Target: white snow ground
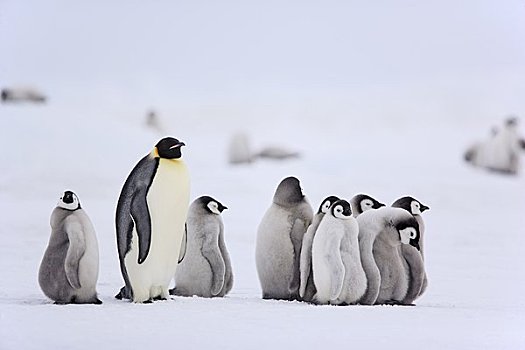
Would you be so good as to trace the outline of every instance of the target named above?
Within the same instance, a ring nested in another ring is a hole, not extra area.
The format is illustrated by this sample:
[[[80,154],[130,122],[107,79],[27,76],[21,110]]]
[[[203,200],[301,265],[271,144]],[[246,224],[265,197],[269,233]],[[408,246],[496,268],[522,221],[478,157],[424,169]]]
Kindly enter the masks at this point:
[[[12,29],[29,47],[10,37],[0,43],[3,84],[34,78],[50,97],[49,105],[0,106],[0,349],[124,349],[149,347],[298,349],[344,347],[407,349],[517,349],[525,347],[525,268],[523,261],[525,194],[525,176],[509,177],[488,173],[463,165],[461,158],[467,144],[488,134],[489,128],[510,111],[525,118],[522,45],[524,8],[516,2],[487,3],[467,2],[457,9],[455,2],[383,9],[361,4],[351,18],[361,26],[383,23],[383,27],[354,38],[360,55],[331,58],[307,49],[311,43],[329,51],[341,43],[341,37],[328,35],[355,28],[345,22],[342,3],[302,7],[297,16],[293,5],[272,13],[272,2],[257,9],[262,18],[252,24],[248,17],[229,25],[251,9],[248,5],[210,9],[200,4],[186,10],[182,27],[211,20],[219,12],[208,39],[200,26],[175,36],[172,43],[205,55],[194,63],[187,51],[181,61],[189,69],[163,77],[172,62],[160,56],[154,70],[141,62],[126,61],[136,33],[140,44],[149,43],[148,32],[181,24],[157,8],[129,7],[118,33],[106,38],[103,33],[120,9],[116,4],[106,8],[93,31],[83,31],[97,7],[71,8],[59,1],[24,13],[27,2],[6,1],[0,27]],[[314,306],[299,302],[261,301],[254,256],[256,230],[280,179],[290,175],[298,176],[314,209],[327,194],[349,198],[358,191],[368,193],[387,203],[409,193],[431,207],[426,214],[426,264],[430,287],[415,307],[367,306],[348,307]],[[139,306],[112,298],[122,284],[115,241],[114,212],[120,188],[132,167],[162,137],[144,128],[145,112],[153,104],[173,135],[186,142],[183,152],[192,174],[192,199],[204,194],[212,195],[229,207],[223,217],[234,270],[234,290],[224,299],[181,298]],[[101,264],[98,291],[104,305],[54,305],[41,293],[37,281],[38,267],[50,235],[49,216],[64,189],[75,190],[98,232]],[[226,154],[228,139],[236,130],[247,130],[256,146],[278,143],[303,152],[303,158],[283,163],[262,161],[249,166],[228,167]],[[418,49],[419,58],[402,65],[410,50],[429,34],[433,41]],[[155,40],[147,48],[157,48],[180,64],[178,56]],[[144,22],[156,28],[134,26],[143,13],[161,16]],[[116,47],[107,57],[109,64],[96,55],[86,58],[86,54]],[[397,17],[416,18],[422,33]],[[285,50],[281,62],[263,49]],[[364,43],[386,36],[385,42],[372,49]],[[323,29],[335,12],[338,28]],[[226,52],[214,57],[205,47],[220,50],[224,42]],[[319,18],[321,24],[301,35],[302,30]],[[360,67],[341,71],[347,59]],[[248,53],[232,45],[237,39],[247,46]],[[438,51],[442,54],[426,67],[424,63]],[[37,52],[45,65],[27,58]],[[194,48],[186,35],[203,45]],[[317,61],[322,68],[307,74]],[[255,34],[258,46],[246,39]],[[51,16],[61,8],[65,16]],[[385,54],[394,52],[393,64]],[[443,67],[435,62],[445,59]]]

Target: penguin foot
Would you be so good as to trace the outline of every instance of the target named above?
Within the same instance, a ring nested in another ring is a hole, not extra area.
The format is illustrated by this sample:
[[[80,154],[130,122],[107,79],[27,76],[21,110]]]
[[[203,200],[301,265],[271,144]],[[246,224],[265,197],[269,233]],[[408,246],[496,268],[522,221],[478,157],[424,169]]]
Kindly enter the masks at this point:
[[[172,295],[177,295],[176,290],[176,288],[173,288],[169,290],[169,294]]]
[[[96,305],[101,305],[103,303],[100,299],[96,298],[94,302],[92,303]]]
[[[150,300],[155,301],[165,301],[168,299],[161,296],[158,296],[153,298]]]
[[[69,304],[68,302],[64,301],[56,301],[52,304],[57,305],[65,305]]]
[[[128,292],[128,290],[126,286],[123,286],[120,290],[115,296],[115,298],[119,300],[126,299],[131,299],[131,297]]]
[[[146,304],[152,304],[153,302],[153,300],[151,299],[149,299],[141,303]]]

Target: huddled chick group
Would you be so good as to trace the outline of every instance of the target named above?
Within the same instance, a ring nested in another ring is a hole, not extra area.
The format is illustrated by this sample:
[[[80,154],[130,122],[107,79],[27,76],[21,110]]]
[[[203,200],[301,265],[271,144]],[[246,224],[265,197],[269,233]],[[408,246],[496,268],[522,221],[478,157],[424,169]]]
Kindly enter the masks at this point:
[[[324,199],[315,215],[301,188],[299,180],[294,177],[287,177],[278,186],[271,205],[259,225],[256,247],[256,265],[264,299],[300,300],[317,304],[345,305],[358,304],[372,305],[376,304],[411,305],[426,290],[427,282],[423,257],[423,241],[424,227],[421,213],[429,208],[412,197],[402,197],[388,207],[368,195],[358,194],[349,201],[331,195]]]

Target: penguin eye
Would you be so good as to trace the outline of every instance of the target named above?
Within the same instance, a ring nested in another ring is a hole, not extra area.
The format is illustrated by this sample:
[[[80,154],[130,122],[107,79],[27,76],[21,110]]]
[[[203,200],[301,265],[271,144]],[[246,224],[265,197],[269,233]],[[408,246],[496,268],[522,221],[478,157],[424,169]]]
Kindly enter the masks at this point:
[[[415,239],[417,234],[415,230],[416,229],[411,229],[410,232],[410,237],[411,239]]]

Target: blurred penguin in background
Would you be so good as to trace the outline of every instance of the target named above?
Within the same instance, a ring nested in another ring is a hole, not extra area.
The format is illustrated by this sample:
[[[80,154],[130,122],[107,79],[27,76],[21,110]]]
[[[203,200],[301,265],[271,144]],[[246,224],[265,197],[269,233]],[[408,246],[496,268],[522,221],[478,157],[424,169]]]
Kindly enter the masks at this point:
[[[467,150],[464,156],[466,162],[478,167],[497,172],[514,175],[518,174],[520,166],[520,153],[525,147],[525,140],[519,136],[518,129],[518,121],[517,117],[511,116],[505,120],[504,125],[500,128],[493,128],[489,139],[484,142],[476,143]]]
[[[228,152],[228,162],[231,164],[247,164],[251,163],[254,159],[254,157],[251,151],[250,142],[249,138],[247,134],[243,132],[238,132],[231,137]]]
[[[146,125],[150,128],[154,130],[160,135],[162,136],[166,134],[166,129],[161,120],[159,116],[155,111],[155,110],[152,109],[147,112],[146,119]]]

